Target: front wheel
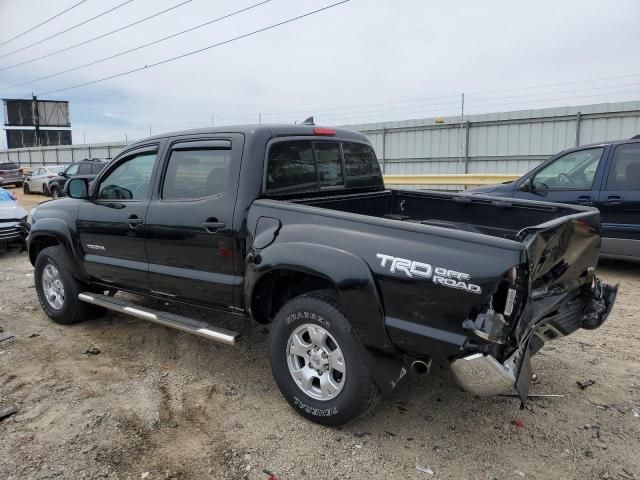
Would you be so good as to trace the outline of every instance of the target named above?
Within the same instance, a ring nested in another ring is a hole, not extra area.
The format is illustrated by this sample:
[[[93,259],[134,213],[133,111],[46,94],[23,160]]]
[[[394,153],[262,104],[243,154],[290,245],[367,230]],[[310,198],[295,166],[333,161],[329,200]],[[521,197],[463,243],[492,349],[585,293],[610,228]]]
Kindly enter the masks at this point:
[[[81,301],[77,297],[86,287],[72,276],[68,257],[61,245],[44,248],[38,255],[35,264],[35,285],[38,299],[44,311],[50,319],[57,323],[64,324],[69,324],[99,316],[106,310]]]
[[[297,412],[308,419],[321,424],[331,426],[341,425],[365,414],[372,405],[377,393],[377,388],[365,363],[360,348],[340,305],[332,292],[317,291],[294,298],[279,311],[272,326],[270,336],[270,355],[272,374],[282,394]]]
[[[50,189],[51,195],[53,198],[54,199],[58,199],[59,197],[59,189],[54,187]]]
[[[23,185],[23,192],[24,194],[28,194],[32,193],[30,191],[29,184],[25,182]]]

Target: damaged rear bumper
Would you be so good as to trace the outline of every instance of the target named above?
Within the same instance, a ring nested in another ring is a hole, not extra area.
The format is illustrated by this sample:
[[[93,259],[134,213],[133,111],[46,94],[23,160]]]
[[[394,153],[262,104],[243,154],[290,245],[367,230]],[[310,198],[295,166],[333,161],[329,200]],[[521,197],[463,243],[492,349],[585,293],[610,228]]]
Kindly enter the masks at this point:
[[[527,397],[531,378],[530,357],[542,348],[544,343],[570,334],[580,328],[591,329],[597,328],[605,322],[610,313],[616,298],[618,287],[605,284],[594,278],[591,286],[569,292],[547,296],[530,301],[523,312],[519,323],[525,326],[514,333],[517,339],[517,347],[502,363],[490,354],[475,352],[452,361],[451,367],[457,382],[464,389],[477,395],[485,396],[503,393],[515,387],[523,403]]]

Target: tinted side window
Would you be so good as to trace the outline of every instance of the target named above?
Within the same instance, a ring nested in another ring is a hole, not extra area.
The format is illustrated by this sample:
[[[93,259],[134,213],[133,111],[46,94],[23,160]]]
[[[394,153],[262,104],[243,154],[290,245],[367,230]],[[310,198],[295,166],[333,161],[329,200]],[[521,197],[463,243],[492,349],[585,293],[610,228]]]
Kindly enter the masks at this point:
[[[317,165],[320,187],[333,186],[340,186],[344,184],[343,177],[340,144],[332,142],[316,142],[315,144]]]
[[[640,190],[640,144],[619,145],[615,150],[612,163],[607,181],[607,185],[606,190]]]
[[[96,174],[100,173],[106,164],[106,163],[97,162],[91,164],[91,172],[92,174]]]
[[[144,153],[131,157],[119,165],[104,178],[101,183],[99,189],[98,198],[104,200],[140,200],[144,198],[149,187],[151,176],[157,155],[154,151],[153,153]]]
[[[536,174],[533,181],[534,188],[540,190],[590,190],[592,186],[604,148],[595,148],[569,153],[560,157],[545,167]]]
[[[91,167],[92,163],[87,162],[79,164],[78,173],[80,175],[90,175],[91,173]]]
[[[317,189],[317,175],[316,166],[313,155],[312,141],[290,141],[276,143],[271,146],[269,153],[267,168],[267,190],[285,193],[289,191],[296,192],[312,191]]]
[[[172,152],[168,164],[162,191],[162,198],[168,200],[201,198],[222,193],[227,187],[230,169],[231,149],[195,149],[193,150],[176,150]]]
[[[343,148],[345,167],[347,178],[347,184],[348,188],[383,186],[383,181],[379,165],[373,148],[367,145],[351,143],[344,143]]]

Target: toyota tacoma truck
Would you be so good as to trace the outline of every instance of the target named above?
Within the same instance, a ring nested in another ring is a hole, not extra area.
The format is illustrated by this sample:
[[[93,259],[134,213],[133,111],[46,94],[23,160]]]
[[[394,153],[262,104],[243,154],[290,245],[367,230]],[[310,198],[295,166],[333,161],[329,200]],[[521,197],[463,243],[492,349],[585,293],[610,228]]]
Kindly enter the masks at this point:
[[[55,322],[67,324],[99,316],[109,309],[231,345],[241,340],[240,333],[215,326],[216,311],[232,312],[271,326],[268,347],[273,378],[287,401],[304,417],[325,425],[340,425],[367,412],[378,396],[391,395],[411,371],[427,373],[433,361],[449,366],[462,388],[481,396],[516,390],[524,404],[531,380],[530,359],[544,344],[578,330],[598,328],[610,313],[617,290],[594,276],[601,242],[599,212],[590,207],[446,193],[386,189],[373,148],[360,132],[309,125],[252,125],[194,130],[147,138],[125,148],[91,183],[80,177],[68,181],[68,198],[41,204],[34,211],[27,245],[39,301],[46,314]],[[208,322],[140,306],[119,291],[204,309]]]

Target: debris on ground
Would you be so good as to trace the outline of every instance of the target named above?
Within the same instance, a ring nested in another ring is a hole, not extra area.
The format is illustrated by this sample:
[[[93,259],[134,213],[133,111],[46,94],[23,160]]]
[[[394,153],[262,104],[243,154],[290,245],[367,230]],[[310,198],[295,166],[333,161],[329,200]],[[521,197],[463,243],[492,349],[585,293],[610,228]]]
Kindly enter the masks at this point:
[[[527,397],[529,399],[553,398],[564,398],[564,394],[528,394]],[[520,398],[520,394],[501,394],[500,397]]]
[[[147,472],[142,473],[141,475],[141,479],[143,479],[147,478],[150,474],[151,473],[147,471]]]
[[[576,382],[582,391],[583,390],[595,384],[596,383],[594,380],[588,379],[590,380],[578,381]]]
[[[98,348],[94,346],[91,346],[84,352],[85,354],[96,355],[100,354],[101,352],[102,351]]]
[[[263,471],[261,471],[267,475],[268,475],[267,480],[281,480],[281,478],[277,475],[271,471],[267,469],[263,469]]]
[[[416,469],[417,471],[431,475],[435,474],[434,473],[434,472],[430,467],[421,465],[417,464],[419,465],[416,465]]]
[[[0,342],[1,342],[15,338],[16,337],[12,334],[7,332],[0,334]]]
[[[524,420],[520,419],[513,419],[511,423],[518,428],[523,428],[525,427],[525,423]]]
[[[636,408],[635,408],[631,411],[633,411],[634,417],[640,417],[640,407]]]
[[[7,407],[2,409],[0,409],[0,420],[4,419],[17,413],[17,407],[12,405],[12,406]]]

